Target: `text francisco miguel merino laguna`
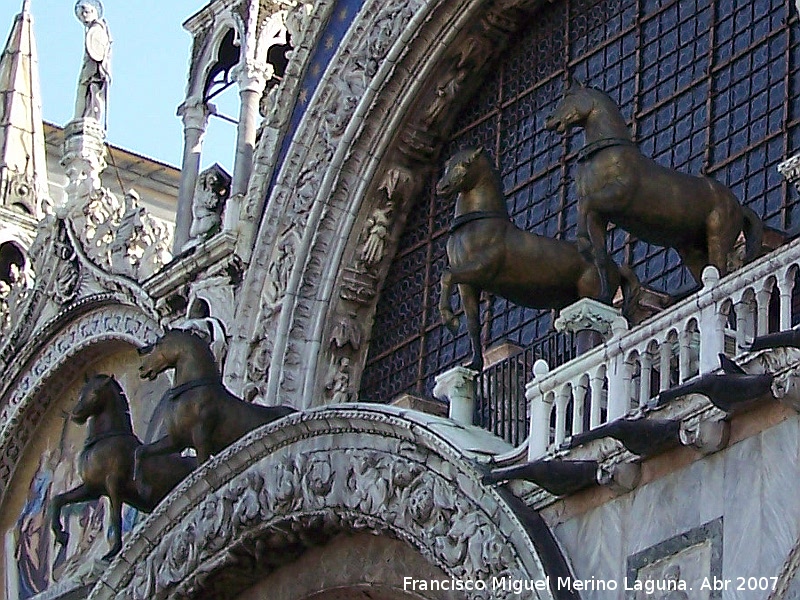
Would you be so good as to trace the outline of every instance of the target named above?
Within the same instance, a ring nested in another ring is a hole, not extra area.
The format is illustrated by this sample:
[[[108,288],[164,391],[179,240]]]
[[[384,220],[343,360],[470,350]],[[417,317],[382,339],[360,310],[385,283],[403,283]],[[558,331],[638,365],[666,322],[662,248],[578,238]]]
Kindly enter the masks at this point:
[[[687,583],[680,579],[648,580],[635,580],[629,582],[627,576],[621,581],[592,578],[588,579],[576,579],[569,577],[553,578],[546,576],[540,579],[532,580],[515,579],[511,577],[494,577],[490,580],[452,579],[435,580],[417,579],[410,577],[403,577],[403,591],[470,591],[499,590],[515,592],[552,590],[551,583],[555,583],[555,589],[582,591],[614,591],[618,589],[640,591],[651,594],[657,591],[680,591],[687,590]]]

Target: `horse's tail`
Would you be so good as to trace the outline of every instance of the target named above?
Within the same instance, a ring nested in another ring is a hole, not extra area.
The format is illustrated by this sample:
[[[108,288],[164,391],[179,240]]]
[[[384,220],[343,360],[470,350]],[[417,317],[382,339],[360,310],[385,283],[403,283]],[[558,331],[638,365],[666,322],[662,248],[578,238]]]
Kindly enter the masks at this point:
[[[745,263],[749,262],[757,258],[761,251],[764,231],[764,226],[762,221],[753,210],[746,206],[742,206],[742,211],[744,219],[743,226],[743,231],[745,238]]]

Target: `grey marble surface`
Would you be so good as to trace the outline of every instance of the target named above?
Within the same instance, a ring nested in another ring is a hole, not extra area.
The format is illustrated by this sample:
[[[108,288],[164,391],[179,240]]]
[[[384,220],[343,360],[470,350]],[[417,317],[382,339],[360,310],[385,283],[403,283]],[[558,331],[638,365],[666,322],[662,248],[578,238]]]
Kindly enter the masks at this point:
[[[609,502],[556,526],[555,533],[570,559],[577,578],[617,581],[620,587],[615,591],[586,589],[581,593],[584,599],[621,600],[628,597],[623,584],[629,559],[674,538],[722,518],[722,579],[731,581],[720,597],[724,600],[766,598],[770,592],[736,589],[738,577],[777,577],[800,532],[800,418],[792,417],[786,421]],[[696,593],[689,591],[689,598],[715,597]],[[660,598],[659,592],[645,598]]]

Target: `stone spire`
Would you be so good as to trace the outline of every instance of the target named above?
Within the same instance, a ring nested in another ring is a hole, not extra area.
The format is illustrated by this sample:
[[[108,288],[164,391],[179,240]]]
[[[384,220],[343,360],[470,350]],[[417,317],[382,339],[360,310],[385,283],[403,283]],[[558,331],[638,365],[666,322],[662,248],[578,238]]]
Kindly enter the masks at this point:
[[[37,218],[43,215],[42,208],[49,196],[42,114],[37,52],[29,0],[24,0],[21,12],[17,15],[4,50],[0,58],[0,206],[19,209]]]

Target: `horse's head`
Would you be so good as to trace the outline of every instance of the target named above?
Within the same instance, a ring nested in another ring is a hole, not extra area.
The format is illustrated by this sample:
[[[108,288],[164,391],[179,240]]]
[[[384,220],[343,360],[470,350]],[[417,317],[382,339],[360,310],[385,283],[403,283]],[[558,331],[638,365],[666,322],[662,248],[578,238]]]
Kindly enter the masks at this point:
[[[448,197],[461,191],[471,189],[477,181],[478,171],[477,167],[479,162],[486,159],[482,148],[468,148],[457,153],[447,161],[444,174],[438,182],[436,188],[436,193],[443,196]]]
[[[596,95],[603,93],[598,90],[586,87],[578,81],[573,79],[565,90],[561,100],[553,111],[545,120],[545,127],[549,130],[563,134],[569,129],[583,125],[595,108]]]
[[[168,369],[177,367],[180,361],[196,360],[203,364],[210,362],[213,368],[216,368],[213,357],[206,342],[194,333],[179,329],[168,329],[163,336],[157,339],[155,343],[138,349],[138,354],[143,358],[139,368],[140,378],[153,380],[162,372]]]
[[[95,416],[106,410],[108,401],[116,391],[121,393],[121,389],[114,378],[108,375],[101,374],[87,378],[86,382],[81,390],[78,401],[69,416],[75,422],[81,424],[85,422],[90,417]]]

